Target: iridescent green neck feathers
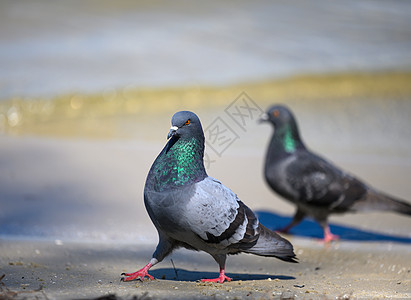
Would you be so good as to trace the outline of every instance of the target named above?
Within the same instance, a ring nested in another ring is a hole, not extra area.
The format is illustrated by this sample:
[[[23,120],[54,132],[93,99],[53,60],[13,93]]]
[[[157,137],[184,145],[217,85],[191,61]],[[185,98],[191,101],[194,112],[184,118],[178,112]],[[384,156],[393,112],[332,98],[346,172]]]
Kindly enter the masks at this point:
[[[173,137],[169,141],[163,150],[159,155],[153,164],[147,178],[146,187],[160,192],[164,190],[181,187],[188,184],[202,180],[207,176],[205,171],[203,162],[204,146],[204,142],[195,137],[188,139]]]
[[[290,124],[285,124],[280,127],[275,129],[274,135],[271,144],[272,142],[273,151],[277,152],[281,149],[286,153],[290,154],[295,152],[299,148],[305,147],[304,146],[299,136],[298,129],[296,125]]]
[[[296,149],[297,143],[293,136],[292,131],[290,127],[288,127],[283,137],[282,142],[283,145],[286,152],[289,153],[293,153]]]

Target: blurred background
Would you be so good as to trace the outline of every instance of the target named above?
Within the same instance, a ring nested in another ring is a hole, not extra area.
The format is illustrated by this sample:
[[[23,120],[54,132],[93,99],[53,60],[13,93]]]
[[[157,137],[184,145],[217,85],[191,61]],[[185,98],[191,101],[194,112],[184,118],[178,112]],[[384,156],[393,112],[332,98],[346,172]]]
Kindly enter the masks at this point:
[[[206,148],[206,164],[209,175],[218,178],[252,208],[259,211],[290,216],[294,208],[274,194],[265,185],[262,174],[265,151],[272,130],[267,124],[257,125],[256,118],[272,103],[285,103],[295,112],[306,145],[381,190],[410,201],[411,155],[411,2],[402,0],[298,1],[48,1],[39,0],[21,1],[5,0],[0,2],[0,238],[118,241],[149,243],[157,241],[156,232],[145,211],[142,194],[145,178],[151,164],[166,142],[171,116],[178,110],[192,110],[200,116],[209,142]],[[332,222],[361,229],[411,237],[410,218],[387,214],[333,216]],[[216,124],[223,124],[230,134],[229,147],[215,146],[209,134]],[[240,122],[233,117],[232,109],[243,109],[245,104],[252,108]]]

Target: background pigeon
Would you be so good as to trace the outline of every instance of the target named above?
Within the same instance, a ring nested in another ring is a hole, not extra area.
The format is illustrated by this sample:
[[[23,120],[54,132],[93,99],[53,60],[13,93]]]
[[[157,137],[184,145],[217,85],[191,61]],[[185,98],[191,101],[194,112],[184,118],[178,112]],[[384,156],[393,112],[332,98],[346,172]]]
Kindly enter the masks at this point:
[[[151,260],[146,266],[134,273],[122,273],[124,282],[138,278],[142,279],[146,276],[153,279],[147,272],[151,267],[161,261],[175,249],[179,247],[183,247],[194,250],[201,250],[210,254],[220,266],[220,276],[215,279],[204,279],[203,281],[223,282],[232,280],[225,275],[225,263],[227,254],[235,254],[243,252],[264,256],[276,257],[285,261],[296,262],[293,247],[290,242],[261,225],[255,215],[246,205],[242,203],[234,193],[217,180],[207,176],[203,163],[204,147],[204,135],[199,118],[194,113],[187,111],[176,112],[172,119],[172,126],[168,136],[169,140],[154,162],[148,174],[144,190],[144,202],[148,213],[158,232],[159,242]]]
[[[306,216],[312,217],[322,226],[324,233],[324,241],[328,242],[339,238],[330,232],[327,219],[330,213],[342,213],[350,211],[392,211],[411,216],[411,205],[405,202],[379,192],[353,176],[343,171],[324,159],[308,150],[302,141],[295,118],[289,109],[284,106],[276,105],[268,109],[260,120],[264,122],[270,122],[275,128],[267,151],[264,172],[266,181],[274,191],[297,206],[297,210],[291,223],[280,231],[287,232],[291,228],[296,225]]]

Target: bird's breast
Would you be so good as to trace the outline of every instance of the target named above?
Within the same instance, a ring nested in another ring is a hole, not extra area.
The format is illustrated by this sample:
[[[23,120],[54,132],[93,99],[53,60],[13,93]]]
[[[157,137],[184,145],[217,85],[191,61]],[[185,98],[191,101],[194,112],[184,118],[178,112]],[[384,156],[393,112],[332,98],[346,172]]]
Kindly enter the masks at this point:
[[[186,205],[186,198],[185,196],[190,194],[190,189],[176,189],[171,191],[161,192],[146,189],[144,193],[144,200],[147,211],[149,215],[156,227],[160,227],[164,230],[170,231],[177,230],[183,230],[184,228],[183,222],[184,218],[184,209]]]
[[[265,170],[265,178],[268,184],[275,192],[283,197],[288,200],[294,202],[294,200],[298,198],[298,194],[293,187],[293,182],[295,179],[291,174],[290,176],[289,168],[295,160],[295,156],[289,156],[287,158],[271,162],[271,163],[266,165]]]

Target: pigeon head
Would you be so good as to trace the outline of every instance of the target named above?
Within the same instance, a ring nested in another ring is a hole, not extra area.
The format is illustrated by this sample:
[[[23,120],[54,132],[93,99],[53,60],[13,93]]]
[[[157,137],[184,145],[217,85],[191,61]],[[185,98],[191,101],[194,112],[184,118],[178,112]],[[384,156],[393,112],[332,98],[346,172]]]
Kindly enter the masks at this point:
[[[275,130],[272,138],[271,143],[272,147],[276,149],[282,149],[288,153],[292,153],[299,148],[303,148],[304,146],[299,134],[298,126],[293,114],[290,109],[285,106],[281,105],[274,105],[269,108],[260,118],[260,122],[268,122],[272,124]]]
[[[291,123],[296,123],[293,115],[291,111],[286,106],[280,105],[274,105],[269,108],[260,118],[260,122],[269,122],[277,129]]]
[[[168,135],[168,141],[161,153],[157,157],[150,170],[146,182],[146,190],[165,191],[182,187],[203,180],[207,175],[204,166],[204,135],[199,118],[194,113],[187,111],[181,111],[174,114],[171,121],[172,126]]]
[[[204,134],[202,128],[201,123],[198,117],[195,113],[188,111],[179,111],[173,115],[171,122],[172,126],[168,134],[168,138],[174,137],[186,139],[194,137],[197,137],[204,141]]]

